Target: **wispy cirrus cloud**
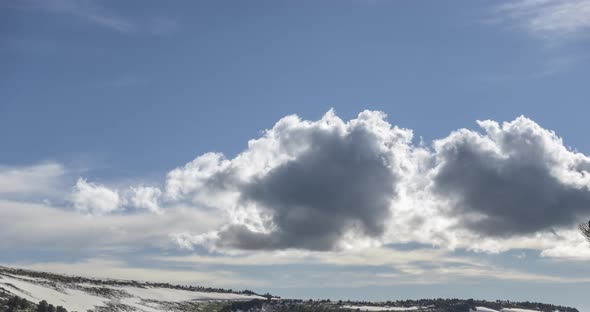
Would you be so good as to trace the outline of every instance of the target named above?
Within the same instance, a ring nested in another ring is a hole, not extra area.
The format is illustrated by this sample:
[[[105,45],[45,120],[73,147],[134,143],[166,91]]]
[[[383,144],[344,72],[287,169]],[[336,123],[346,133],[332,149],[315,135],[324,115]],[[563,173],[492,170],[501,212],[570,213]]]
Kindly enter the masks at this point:
[[[139,86],[145,85],[149,83],[149,79],[145,77],[138,75],[127,74],[118,77],[104,84],[105,87],[124,88]]]
[[[533,35],[540,38],[550,40],[561,40],[584,37],[590,28],[590,0],[519,0],[517,1],[509,2],[496,6],[495,11],[497,20],[508,23]]]
[[[531,57],[532,61],[529,66],[534,66],[525,72],[518,74],[513,73],[491,77],[494,80],[531,79],[543,79],[564,74],[576,69],[581,64],[587,62],[587,56],[576,49],[570,49],[573,45],[585,42],[590,38],[590,0],[514,0],[512,1],[499,1],[493,3],[489,10],[485,23],[527,36],[541,44],[542,49],[538,49]]]
[[[74,16],[92,24],[122,33],[129,33],[135,31],[136,27],[135,23],[128,19],[124,18],[97,5],[92,1],[84,0],[80,1],[62,0],[50,0],[46,1],[32,0],[15,2],[14,0],[7,5],[11,8],[25,10],[31,10],[42,11],[57,14],[64,14]]]
[[[90,0],[27,0],[16,2],[18,1],[9,2],[7,6],[14,9],[43,11],[49,13],[67,15],[75,17],[87,23],[109,30],[124,34],[131,34],[144,33],[154,35],[168,35],[177,32],[180,27],[179,23],[175,19],[159,17],[149,18],[146,20],[139,20],[135,18],[126,17],[100,5],[96,1]]]

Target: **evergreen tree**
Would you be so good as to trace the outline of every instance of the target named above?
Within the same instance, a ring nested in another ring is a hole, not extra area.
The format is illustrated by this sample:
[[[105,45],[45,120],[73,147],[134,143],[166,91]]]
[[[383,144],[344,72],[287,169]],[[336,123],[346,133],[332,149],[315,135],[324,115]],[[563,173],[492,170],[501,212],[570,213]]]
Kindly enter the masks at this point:
[[[20,301],[18,307],[19,305],[19,309],[27,309],[29,306],[29,302],[24,298],[20,298]]]
[[[16,306],[15,302],[17,299],[17,297],[11,297],[7,302],[7,306],[10,308],[12,308]]]
[[[48,304],[46,300],[41,300],[37,306],[37,312],[48,312]]]
[[[588,241],[590,241],[590,220],[587,224],[583,223],[584,224],[579,224],[579,226],[578,226],[581,233],[585,236]]]

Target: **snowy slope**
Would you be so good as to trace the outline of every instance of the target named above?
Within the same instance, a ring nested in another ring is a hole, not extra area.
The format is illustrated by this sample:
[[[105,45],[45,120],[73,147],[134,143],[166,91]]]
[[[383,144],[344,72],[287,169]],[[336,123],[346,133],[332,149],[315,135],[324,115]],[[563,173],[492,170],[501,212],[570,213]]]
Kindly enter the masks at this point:
[[[265,299],[259,296],[230,293],[194,291],[167,287],[157,287],[147,283],[135,282],[131,284],[126,281],[121,281],[120,285],[115,282],[103,283],[99,279],[89,284],[88,279],[81,279],[81,282],[76,282],[76,278],[69,277],[57,278],[45,278],[24,274],[20,271],[10,270],[0,270],[0,288],[13,294],[27,299],[35,303],[44,300],[55,306],[61,305],[70,311],[84,312],[102,307],[109,307],[113,310],[157,311],[170,310],[182,303],[191,303],[215,300],[224,300],[229,301],[242,300]]]
[[[366,306],[368,305],[361,306],[351,305],[347,305],[342,307],[343,308],[350,309],[354,309],[354,310],[358,309],[361,311],[371,311],[369,312],[376,311],[412,311],[419,310],[419,307],[398,307],[376,306]]]
[[[46,283],[40,284],[33,279],[30,280],[20,279],[6,275],[0,275],[0,286],[12,293],[33,302],[38,302],[42,300],[46,300],[55,305],[67,306],[68,310],[81,311],[86,311],[95,307],[103,305],[109,299],[91,295],[79,290],[56,286],[56,288],[48,287]]]
[[[380,312],[384,311],[405,312],[440,312],[449,310],[449,304],[465,305],[468,300],[450,299],[433,299],[407,300],[403,302],[383,302],[347,301],[347,305],[335,301],[288,299],[262,300],[251,300],[267,298],[247,292],[232,292],[215,288],[176,286],[165,283],[154,283],[124,280],[88,278],[9,268],[0,266],[0,305],[4,304],[9,296],[16,295],[35,303],[44,300],[55,306],[63,306],[70,312],[85,312],[89,311],[102,312],[153,312],[162,311],[173,312],[217,311],[228,308],[232,311],[267,312],[285,311],[283,307],[312,311],[318,310],[327,311],[363,311]],[[579,312],[573,308],[537,303],[520,304],[516,302],[491,302],[469,299],[477,308],[471,312],[541,312],[536,310],[528,310],[523,307],[535,307],[539,310],[546,311]],[[515,308],[490,309],[485,305],[497,307],[508,306]],[[0,311],[6,311],[1,305]]]

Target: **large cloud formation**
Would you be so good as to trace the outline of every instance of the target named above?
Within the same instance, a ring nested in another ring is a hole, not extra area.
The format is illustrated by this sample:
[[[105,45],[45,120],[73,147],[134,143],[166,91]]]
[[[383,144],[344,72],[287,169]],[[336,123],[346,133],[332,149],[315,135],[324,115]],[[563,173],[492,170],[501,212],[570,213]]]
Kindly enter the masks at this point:
[[[246,249],[273,249],[296,248],[323,250],[338,248],[357,240],[367,238],[380,243],[407,241],[464,246],[477,239],[496,239],[483,249],[497,249],[497,239],[548,233],[571,226],[589,214],[590,196],[589,158],[566,147],[556,134],[523,117],[501,125],[493,121],[478,121],[484,132],[462,129],[434,142],[432,148],[412,145],[412,131],[390,126],[384,113],[365,111],[352,121],[344,122],[331,111],[317,122],[303,121],[293,116],[285,117],[259,139],[251,141],[247,150],[230,161],[219,154],[202,156],[186,166],[170,173],[167,181],[168,191],[172,196],[189,195],[195,202],[218,207],[230,214],[228,224],[214,233],[192,236],[184,233],[175,237],[181,246],[212,243],[214,247]]]
[[[435,142],[435,156],[438,162],[433,175],[434,191],[452,202],[450,214],[461,216],[463,225],[476,232],[488,235],[501,236],[509,236],[517,234],[528,234],[557,227],[570,226],[590,211],[589,175],[590,161],[586,156],[568,150],[554,133],[544,129],[529,119],[520,117],[512,122],[501,125],[492,121],[482,121],[478,123],[486,132],[482,135],[473,131],[463,130],[452,133],[449,137]]]
[[[243,227],[230,227],[221,233],[223,244],[247,249],[295,247],[320,250],[331,249],[348,230],[355,230],[364,235],[375,237],[383,235],[390,212],[390,205],[395,196],[400,173],[395,166],[395,149],[400,143],[405,144],[405,136],[388,135],[380,137],[375,130],[390,132],[399,131],[384,123],[379,114],[365,113],[359,119],[347,124],[330,114],[320,122],[301,127],[297,121],[285,126],[275,138],[280,146],[294,144],[290,138],[295,138],[298,151],[291,159],[273,168],[261,176],[255,176],[241,187],[241,203],[259,206],[270,216],[272,228],[268,233],[255,233]]]
[[[246,149],[230,160],[220,153],[207,153],[169,172],[162,187],[131,186],[118,189],[79,180],[72,197],[75,208],[90,214],[145,212],[166,214],[169,206],[184,205],[220,216],[222,225],[213,231],[171,231],[171,237],[178,246],[189,249],[197,245],[219,250],[268,250],[293,249],[326,250],[411,242],[489,251],[500,251],[515,248],[537,248],[551,254],[560,252],[551,248],[557,241],[575,246],[584,243],[572,230],[575,224],[590,215],[590,158],[565,146],[557,135],[523,116],[503,124],[492,121],[477,121],[483,131],[460,129],[428,146],[413,143],[413,131],[390,125],[383,112],[365,111],[350,121],[344,121],[330,111],[318,121],[303,120],[294,115],[284,117],[257,139],[249,141]]]
[[[393,127],[385,121],[385,114],[378,112],[362,112],[357,119],[345,123],[330,110],[321,120],[315,122],[303,121],[294,115],[282,119],[261,138],[250,142],[249,149],[232,160],[218,159],[212,161],[212,155],[205,155],[203,159],[199,158],[189,165],[171,172],[167,183],[169,193],[176,197],[180,193],[192,193],[196,201],[205,199],[206,203],[211,204],[211,200],[200,194],[204,189],[208,196],[222,192],[233,193],[232,214],[237,215],[243,214],[246,218],[237,218],[217,233],[217,244],[224,247],[244,249],[269,249],[300,248],[318,250],[334,249],[344,235],[349,234],[372,237],[378,237],[384,234],[391,212],[391,205],[397,194],[397,185],[404,174],[403,163],[410,146],[412,135],[410,131]],[[193,177],[187,188],[186,177]]]

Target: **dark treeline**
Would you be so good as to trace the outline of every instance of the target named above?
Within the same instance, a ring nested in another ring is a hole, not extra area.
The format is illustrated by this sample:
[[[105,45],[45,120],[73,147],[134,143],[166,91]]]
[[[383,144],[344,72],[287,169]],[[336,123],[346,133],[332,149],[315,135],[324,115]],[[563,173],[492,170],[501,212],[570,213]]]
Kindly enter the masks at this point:
[[[500,310],[504,308],[517,308],[535,310],[545,312],[552,312],[556,311],[565,312],[579,312],[576,308],[566,307],[559,305],[547,304],[543,303],[526,301],[522,302],[517,302],[506,300],[501,300],[491,301],[471,299],[450,299],[436,298],[434,299],[403,300],[379,302],[381,303],[362,301],[339,301],[340,304],[351,305],[381,306],[400,307],[434,307],[438,309],[446,309],[457,310],[465,309],[468,311],[477,307],[484,307],[496,310]]]
[[[285,312],[293,311],[298,312],[341,312],[348,311],[343,307],[350,306],[365,306],[407,308],[414,307],[418,307],[418,311],[441,312],[472,312],[478,307],[485,307],[499,311],[505,308],[514,308],[527,309],[544,312],[552,312],[556,311],[565,312],[579,312],[577,309],[558,305],[546,304],[526,301],[524,302],[515,302],[500,300],[494,301],[490,301],[470,299],[448,299],[438,298],[436,299],[404,300],[377,302],[361,301],[332,301],[328,299],[322,300],[308,300],[292,299],[270,300],[255,300],[243,302],[235,302],[224,306],[221,312],[242,311],[262,311]],[[359,309],[347,309],[350,311],[364,311]]]
[[[274,299],[269,296],[266,300],[258,299],[247,301],[240,301],[228,302],[210,311],[223,312],[245,311],[252,312],[266,311],[279,312],[360,312],[364,310],[350,308],[346,310],[346,306],[365,306],[406,308],[417,307],[416,312],[473,312],[478,307],[484,307],[500,311],[505,308],[516,308],[533,310],[543,312],[579,312],[577,309],[563,306],[533,302],[516,302],[499,300],[495,301],[490,301],[470,299],[430,299],[387,301],[382,302],[354,301],[309,300],[291,299]],[[35,304],[17,296],[13,296],[9,298],[0,299],[0,312],[69,312],[64,307],[51,305],[45,299]]]
[[[13,312],[21,310],[25,310],[29,308],[30,304],[25,298],[21,298],[17,296],[13,296],[8,299],[4,305],[4,309],[1,311]]]
[[[37,306],[35,311],[38,312],[67,312],[67,311],[64,307],[60,306],[58,306],[56,307],[51,304],[48,304],[48,302],[44,300],[42,300]]]
[[[13,296],[7,299],[3,304],[0,300],[0,311],[3,312],[68,312],[67,309],[62,306],[55,306],[49,303],[45,300],[40,301],[39,303],[35,305],[24,298],[17,296]]]

